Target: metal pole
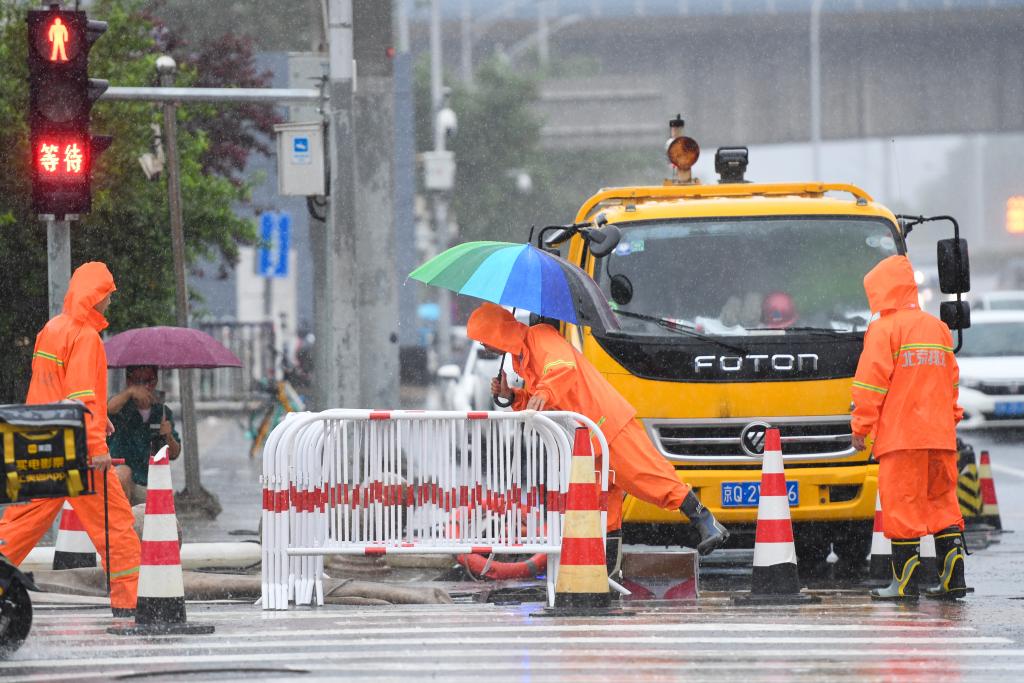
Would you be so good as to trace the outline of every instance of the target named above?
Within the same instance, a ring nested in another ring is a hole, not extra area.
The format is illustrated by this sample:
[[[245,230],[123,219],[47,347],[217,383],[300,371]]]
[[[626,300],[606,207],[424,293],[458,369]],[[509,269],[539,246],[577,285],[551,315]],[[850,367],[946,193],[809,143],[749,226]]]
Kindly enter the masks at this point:
[[[461,72],[463,84],[472,85],[473,79],[472,52],[472,9],[471,0],[462,0],[461,9],[461,33],[460,37],[461,59]]]
[[[538,30],[537,34],[538,56],[538,63],[542,70],[548,66],[550,58],[548,18],[549,4],[547,0],[540,0],[538,3]]]
[[[67,290],[71,274],[70,243],[70,220],[57,221],[50,217],[47,222],[48,275],[49,313],[50,318],[60,314],[63,308],[63,300]]]
[[[445,151],[445,132],[439,124],[439,113],[444,105],[440,9],[440,0],[431,0],[430,44],[432,121],[434,132],[434,151]],[[451,358],[451,295],[448,290],[439,287],[438,296],[438,311],[436,348],[439,366],[449,362]],[[434,229],[439,253],[447,248],[449,239],[446,201],[441,192],[435,192],[433,198]]]
[[[813,0],[811,5],[810,24],[810,70],[810,137],[812,148],[812,179],[821,180],[821,79],[820,56],[820,19],[822,0]]]
[[[176,324],[181,327],[189,327],[189,316],[185,262],[185,246],[183,228],[181,192],[177,142],[176,103],[170,102],[163,105],[164,131],[167,147],[165,154],[168,172],[168,187],[173,261],[175,277],[175,302]],[[185,480],[185,488],[179,496],[184,507],[201,510],[214,519],[222,509],[216,497],[203,489],[200,480],[199,456],[193,387],[193,369],[180,369],[179,373],[182,415]],[[176,65],[171,57],[165,55],[158,58],[156,66],[163,85],[173,84]]]
[[[398,286],[406,275],[397,273],[394,187],[395,103],[393,62],[383,47],[392,45],[392,0],[353,0],[353,22],[355,31],[354,54],[358,68],[358,87],[353,97],[355,163],[357,190],[354,194],[355,244],[359,321],[358,332],[361,376],[360,395],[363,406],[397,406],[399,402]]]
[[[324,402],[321,408],[361,407],[360,384],[361,372],[359,351],[357,269],[354,216],[355,152],[352,113],[354,80],[353,65],[353,17],[351,0],[330,0],[328,13],[329,79],[329,112],[330,205],[325,230],[324,278],[324,289],[315,294],[322,300],[318,310],[322,310],[326,318],[322,327],[328,338],[324,339],[324,368],[317,378],[321,386],[317,394]]]

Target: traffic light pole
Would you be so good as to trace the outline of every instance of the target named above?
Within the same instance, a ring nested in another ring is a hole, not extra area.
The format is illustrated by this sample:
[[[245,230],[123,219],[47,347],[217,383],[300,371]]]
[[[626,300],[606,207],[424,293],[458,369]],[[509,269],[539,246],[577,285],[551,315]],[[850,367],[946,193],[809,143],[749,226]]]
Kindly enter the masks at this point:
[[[183,233],[182,205],[177,140],[177,104],[172,101],[163,104],[164,131],[167,147],[165,154],[168,172],[168,191],[172,244],[173,264],[175,276],[175,300],[176,324],[180,327],[189,327],[189,311],[185,265],[185,245]],[[182,510],[188,509],[204,511],[210,518],[215,518],[222,510],[217,498],[202,487],[200,480],[199,457],[193,381],[194,369],[178,369],[182,411],[185,483],[185,488],[177,497]],[[173,83],[176,66],[173,59],[162,55],[157,61],[157,69],[162,83],[167,86]]]
[[[50,216],[46,217],[47,227],[48,272],[49,316],[51,318],[61,313],[64,299],[71,275],[70,240],[70,220],[56,220]]]

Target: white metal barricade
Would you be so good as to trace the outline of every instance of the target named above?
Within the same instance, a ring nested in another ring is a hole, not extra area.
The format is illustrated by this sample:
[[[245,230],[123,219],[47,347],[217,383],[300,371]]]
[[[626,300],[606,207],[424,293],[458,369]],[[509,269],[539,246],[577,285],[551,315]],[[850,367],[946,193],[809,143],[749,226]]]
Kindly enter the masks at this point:
[[[290,413],[269,435],[263,452],[262,573],[262,608],[287,609],[289,602],[323,605],[323,555],[448,554],[548,554],[548,601],[552,604],[561,545],[562,517],[568,487],[574,430],[578,427],[590,428],[597,455],[608,454],[607,442],[595,423],[584,416],[567,412],[531,412],[380,411],[339,409],[315,413]],[[601,457],[600,485],[603,492],[608,490],[608,457]]]

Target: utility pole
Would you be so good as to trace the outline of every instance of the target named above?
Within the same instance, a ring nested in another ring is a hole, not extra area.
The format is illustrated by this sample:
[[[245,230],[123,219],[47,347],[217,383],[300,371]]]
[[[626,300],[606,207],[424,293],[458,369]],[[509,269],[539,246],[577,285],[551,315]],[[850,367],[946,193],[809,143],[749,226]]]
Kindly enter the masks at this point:
[[[445,105],[443,83],[440,8],[440,0],[432,0],[430,31],[432,120],[434,136],[433,164],[441,165],[447,157],[445,146],[446,131],[440,120],[440,114]],[[436,348],[439,366],[451,361],[451,294],[447,289],[439,288],[438,295],[438,311]],[[446,190],[438,186],[432,193],[435,236],[439,253],[449,246],[448,208]],[[428,177],[433,175],[428,169]]]
[[[46,217],[47,227],[48,273],[49,311],[50,319],[63,311],[63,302],[68,286],[71,275],[70,236],[70,222],[66,217],[62,220],[57,220],[51,215]]]
[[[460,40],[461,62],[461,73],[462,81],[466,86],[471,86],[473,81],[473,67],[472,63],[473,41],[473,29],[471,0],[461,0],[461,29]]]
[[[812,0],[810,15],[809,46],[810,97],[810,133],[812,152],[812,179],[821,181],[821,123],[822,119],[821,106],[821,77],[820,54],[820,21],[822,5],[822,0]]]
[[[355,149],[353,131],[353,21],[352,0],[329,0],[327,36],[329,56],[328,152],[330,164],[330,204],[322,242],[324,286],[316,291],[318,316],[323,318],[317,334],[317,345],[323,344],[323,367],[319,371],[321,408],[361,407],[361,369],[359,343],[358,290],[354,194],[355,174]]]
[[[163,104],[164,130],[167,147],[165,154],[168,172],[168,193],[170,216],[173,262],[175,277],[175,302],[176,324],[180,327],[189,327],[189,313],[185,264],[185,248],[183,232],[182,206],[177,141],[176,102],[168,101]],[[179,496],[183,508],[200,509],[214,519],[220,512],[221,507],[216,497],[201,487],[195,412],[193,377],[194,371],[190,369],[179,369],[180,388],[182,411],[185,481],[185,488]],[[169,56],[163,55],[157,59],[156,66],[162,86],[168,87],[173,86],[177,63]]]
[[[353,101],[357,190],[354,194],[355,226],[354,242],[358,273],[359,353],[361,373],[360,398],[363,407],[396,407],[399,401],[398,274],[396,270],[396,243],[394,192],[394,88],[392,26],[392,0],[354,0],[353,50],[358,68],[358,82]]]

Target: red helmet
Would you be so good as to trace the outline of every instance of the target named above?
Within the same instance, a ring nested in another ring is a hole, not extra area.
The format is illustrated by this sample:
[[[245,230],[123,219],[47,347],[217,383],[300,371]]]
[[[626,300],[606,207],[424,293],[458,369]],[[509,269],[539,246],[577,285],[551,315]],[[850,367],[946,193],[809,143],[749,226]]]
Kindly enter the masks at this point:
[[[792,297],[784,292],[773,292],[766,295],[762,305],[762,322],[767,328],[780,329],[791,326],[797,320],[797,313]]]

